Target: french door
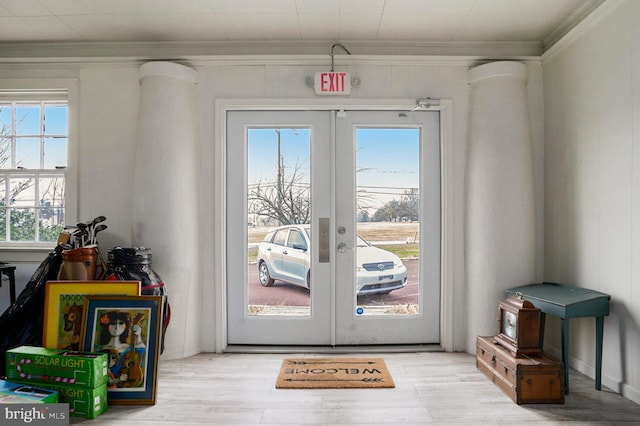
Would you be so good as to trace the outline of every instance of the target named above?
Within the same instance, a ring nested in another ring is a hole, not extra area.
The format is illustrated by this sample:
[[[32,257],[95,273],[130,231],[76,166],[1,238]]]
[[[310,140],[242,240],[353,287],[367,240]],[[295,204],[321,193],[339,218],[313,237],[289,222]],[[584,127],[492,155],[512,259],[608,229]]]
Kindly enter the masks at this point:
[[[439,113],[432,111],[229,111],[227,117],[227,149],[226,248],[227,344],[284,345],[361,345],[438,343],[440,326],[440,150]]]

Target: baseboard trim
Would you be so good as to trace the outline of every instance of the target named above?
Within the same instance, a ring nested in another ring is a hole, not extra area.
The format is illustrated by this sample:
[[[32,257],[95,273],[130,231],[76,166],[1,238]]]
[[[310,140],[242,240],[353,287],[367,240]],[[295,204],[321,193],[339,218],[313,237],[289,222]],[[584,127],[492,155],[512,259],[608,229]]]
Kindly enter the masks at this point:
[[[316,353],[321,354],[334,353],[338,354],[343,353],[399,353],[422,352],[445,352],[441,346],[433,344],[423,345],[389,345],[357,346],[283,346],[261,345],[229,345],[222,351],[225,353],[263,353],[267,354],[282,353]]]

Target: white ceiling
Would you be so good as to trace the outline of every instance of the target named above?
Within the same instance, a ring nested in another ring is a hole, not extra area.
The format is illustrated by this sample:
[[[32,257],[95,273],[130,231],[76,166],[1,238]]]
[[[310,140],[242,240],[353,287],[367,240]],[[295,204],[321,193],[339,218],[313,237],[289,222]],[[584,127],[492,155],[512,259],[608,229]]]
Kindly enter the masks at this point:
[[[546,47],[606,0],[0,0],[0,43],[29,42],[33,43],[68,42],[243,42],[249,41],[290,43],[351,41],[360,42],[437,42],[441,43],[516,42],[539,43],[542,48]]]

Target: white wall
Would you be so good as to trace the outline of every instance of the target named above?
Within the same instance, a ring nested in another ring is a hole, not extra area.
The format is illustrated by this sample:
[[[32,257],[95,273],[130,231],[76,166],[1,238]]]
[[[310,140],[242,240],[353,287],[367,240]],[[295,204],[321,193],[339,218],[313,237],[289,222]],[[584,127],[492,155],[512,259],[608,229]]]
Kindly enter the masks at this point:
[[[100,214],[106,215],[109,228],[99,236],[103,252],[116,245],[130,246],[132,201],[133,158],[137,124],[139,95],[138,68],[143,62],[119,57],[110,61],[93,62],[70,60],[57,63],[29,62],[0,65],[0,79],[23,78],[77,78],[79,82],[78,147],[79,203],[78,220],[86,220]],[[223,143],[215,128],[215,99],[260,99],[267,98],[316,100],[313,90],[306,85],[305,78],[317,71],[329,69],[329,56],[237,57],[184,58],[183,63],[197,69],[201,159],[200,206],[191,206],[199,210],[203,232],[201,254],[203,333],[200,350],[211,351],[218,349],[214,335],[216,315],[212,308],[216,302],[216,287],[224,284],[213,279],[214,273],[221,266],[222,254],[216,252],[214,242],[216,238],[214,222],[220,213],[214,192],[219,162],[215,156]],[[467,304],[464,267],[464,178],[467,144],[468,69],[482,62],[483,58],[427,57],[361,57],[353,56],[336,62],[336,69],[345,69],[345,62],[351,72],[362,79],[361,87],[352,90],[352,98],[379,100],[384,98],[413,99],[420,97],[448,98],[452,101],[453,123],[448,141],[451,146],[451,191],[447,196],[452,207],[449,222],[453,231],[453,245],[450,249],[453,304],[455,311],[444,319],[452,337],[450,349],[474,352],[475,336],[469,336],[466,329],[465,308]],[[530,58],[528,91],[534,148],[539,226],[542,222],[542,70],[537,58]],[[542,274],[542,231],[540,226],[538,236],[540,258],[536,260]],[[163,265],[154,263],[154,268],[162,277]],[[181,284],[167,282],[169,298],[173,287]],[[149,215],[157,215],[163,212],[150,211]]]
[[[601,20],[592,24],[589,29],[575,32],[543,56],[545,124],[545,235],[545,280],[567,283],[611,294],[611,314],[605,320],[603,366],[603,384],[640,403],[640,267],[640,111],[640,1],[626,1]],[[595,352],[594,320],[585,318],[571,322],[570,362],[572,366],[594,378]],[[559,352],[560,344],[557,331],[549,346]]]

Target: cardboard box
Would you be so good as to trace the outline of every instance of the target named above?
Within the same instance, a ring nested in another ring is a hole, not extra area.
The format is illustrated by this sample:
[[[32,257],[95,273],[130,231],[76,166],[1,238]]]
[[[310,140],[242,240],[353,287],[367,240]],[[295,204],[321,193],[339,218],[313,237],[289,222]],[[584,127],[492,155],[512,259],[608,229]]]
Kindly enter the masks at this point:
[[[58,395],[58,402],[69,404],[69,416],[82,417],[88,419],[94,419],[107,410],[108,403],[107,398],[107,383],[103,384],[96,388],[88,388],[77,386],[72,384],[52,383],[39,384],[39,387],[56,391]],[[30,384],[30,381],[18,380],[24,384]]]
[[[39,383],[43,384],[54,383],[64,383],[87,388],[95,388],[107,383],[108,375],[108,363],[107,354],[52,349],[30,346],[22,346],[9,350],[6,354],[6,376],[9,381],[21,381],[26,380],[31,383]]]
[[[0,380],[0,403],[7,404],[11,404],[15,403],[19,404],[32,403],[58,403],[58,395],[57,391],[35,386],[2,380]]]

